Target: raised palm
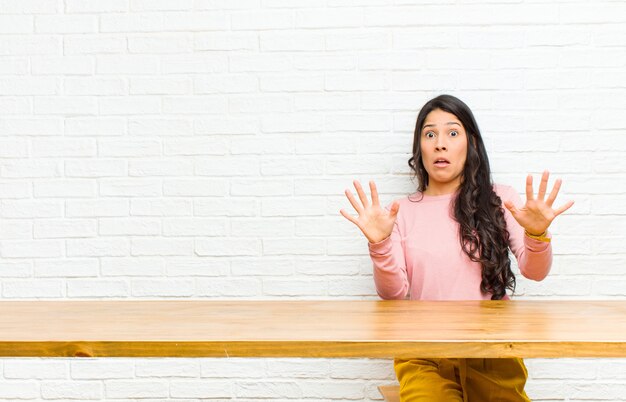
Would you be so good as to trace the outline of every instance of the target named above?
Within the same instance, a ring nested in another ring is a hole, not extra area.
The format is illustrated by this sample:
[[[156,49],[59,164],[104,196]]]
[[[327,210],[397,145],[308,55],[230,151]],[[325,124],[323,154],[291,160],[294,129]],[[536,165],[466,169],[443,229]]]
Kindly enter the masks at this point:
[[[554,202],[558,194],[562,181],[557,179],[547,199],[544,200],[546,193],[549,175],[549,171],[544,171],[541,180],[536,198],[534,197],[533,192],[532,176],[528,174],[526,182],[526,204],[518,209],[511,201],[506,201],[504,205],[521,226],[525,228],[527,232],[538,235],[544,233],[555,218],[573,205],[574,201],[569,201],[557,209],[552,208]]]
[[[377,190],[374,181],[369,182],[372,199],[370,203],[359,181],[355,180],[353,183],[356,189],[360,202],[356,200],[354,196],[350,190],[346,189],[345,194],[359,216],[357,217],[352,216],[343,209],[339,211],[344,217],[355,224],[365,235],[369,242],[374,243],[380,242],[390,236],[396,219],[399,208],[399,204],[394,201],[389,210],[380,206]]]

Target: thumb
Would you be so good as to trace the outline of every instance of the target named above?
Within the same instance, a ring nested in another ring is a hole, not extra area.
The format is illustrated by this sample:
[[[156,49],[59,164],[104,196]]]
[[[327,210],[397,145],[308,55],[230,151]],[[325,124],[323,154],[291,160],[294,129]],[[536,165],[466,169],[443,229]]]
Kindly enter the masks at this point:
[[[394,218],[396,217],[400,207],[400,204],[396,201],[394,201],[391,206],[389,212],[390,217]]]
[[[511,201],[506,201],[505,200],[504,205],[512,214],[516,214],[518,211],[518,210],[515,206]]]

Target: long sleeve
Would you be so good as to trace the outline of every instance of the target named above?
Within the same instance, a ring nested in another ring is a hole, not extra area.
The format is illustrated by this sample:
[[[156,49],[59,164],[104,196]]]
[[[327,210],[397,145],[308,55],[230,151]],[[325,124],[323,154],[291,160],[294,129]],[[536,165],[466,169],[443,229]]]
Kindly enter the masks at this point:
[[[405,299],[409,288],[406,265],[402,243],[402,237],[399,230],[398,219],[394,225],[392,233],[388,238],[376,243],[368,243],[369,252],[373,263],[373,272],[376,289],[379,296],[383,299]]]
[[[524,230],[506,208],[504,208],[507,227],[510,236],[509,241],[510,247],[517,260],[521,274],[527,278],[538,281],[543,280],[548,274],[551,268],[552,260],[552,246],[550,242],[544,242],[530,238],[524,234]],[[501,197],[505,200],[510,200],[517,206],[524,205],[518,193],[512,187],[504,186],[500,186],[502,189]],[[547,237],[551,237],[549,233]]]

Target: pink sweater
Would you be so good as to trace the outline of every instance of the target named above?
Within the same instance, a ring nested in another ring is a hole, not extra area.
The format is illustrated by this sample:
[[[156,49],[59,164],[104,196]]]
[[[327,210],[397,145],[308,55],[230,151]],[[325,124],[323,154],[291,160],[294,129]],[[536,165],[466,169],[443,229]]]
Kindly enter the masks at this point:
[[[455,194],[436,196],[424,196],[418,203],[421,194],[417,193],[400,200],[400,208],[391,236],[377,243],[367,243],[374,266],[374,278],[377,291],[382,299],[405,299],[408,292],[411,300],[463,300],[490,299],[492,294],[483,294],[480,289],[481,277],[481,265],[477,262],[472,262],[462,249],[459,240],[459,224],[454,220],[450,205]],[[543,242],[524,236],[524,230],[512,216],[508,210],[504,208],[507,227],[510,234],[509,246],[516,258],[521,272],[526,277],[538,281],[544,279],[550,270],[552,259],[551,243]],[[518,207],[523,204],[517,192],[511,186],[495,185],[495,190],[503,202],[510,199]]]

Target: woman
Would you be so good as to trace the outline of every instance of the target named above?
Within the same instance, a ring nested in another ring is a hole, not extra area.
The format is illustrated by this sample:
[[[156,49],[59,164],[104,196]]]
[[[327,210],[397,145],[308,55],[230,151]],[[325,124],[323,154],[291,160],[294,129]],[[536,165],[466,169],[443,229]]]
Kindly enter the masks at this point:
[[[552,260],[551,236],[547,230],[554,218],[572,206],[572,200],[557,209],[552,208],[562,182],[558,179],[546,199],[549,172],[543,173],[537,196],[533,194],[532,176],[528,175],[526,182],[526,202],[523,206],[517,192],[509,186],[492,184],[488,158],[478,126],[469,107],[455,96],[441,95],[427,102],[418,114],[411,157],[408,162],[418,181],[418,192],[393,203],[386,209],[381,207],[374,182],[370,181],[371,203],[358,181],[354,182],[360,202],[346,189],[346,196],[358,214],[355,218],[342,209],[341,214],[360,228],[368,240],[369,251],[374,265],[374,276],[377,292],[384,299],[405,299],[407,295],[413,300],[453,300],[508,299],[507,291],[514,292],[515,278],[510,266],[509,249],[515,254],[522,275],[533,280],[542,280],[549,272]],[[394,366],[400,385],[400,401],[530,401],[524,391],[527,373],[522,359],[394,359]]]

